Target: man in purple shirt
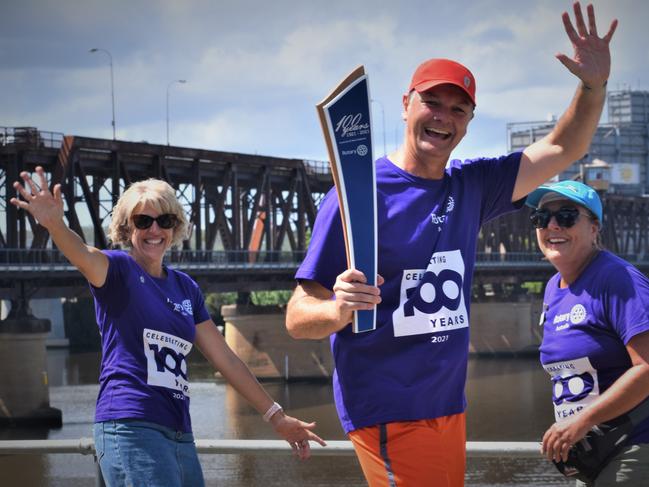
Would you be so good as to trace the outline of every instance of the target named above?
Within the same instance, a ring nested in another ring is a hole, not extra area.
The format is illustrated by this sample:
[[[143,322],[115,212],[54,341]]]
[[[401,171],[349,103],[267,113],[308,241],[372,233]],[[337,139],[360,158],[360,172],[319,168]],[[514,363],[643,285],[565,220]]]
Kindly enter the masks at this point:
[[[588,25],[584,20],[580,5],[575,3],[576,31],[567,13],[563,14],[564,25],[575,50],[574,57],[556,56],[581,81],[572,102],[551,133],[520,152],[496,159],[450,160],[451,153],[466,133],[476,105],[475,78],[463,65],[446,59],[431,59],[417,68],[407,92],[403,95],[404,143],[399,150],[377,161],[378,265],[378,287],[366,285],[366,276],[357,270],[347,268],[338,204],[331,192],[324,200],[315,224],[308,254],[296,275],[298,285],[287,309],[287,329],[294,338],[319,339],[330,336],[335,365],[334,396],[342,425],[352,441],[370,486],[407,485],[463,486],[465,459],[465,385],[469,335],[469,304],[476,241],[481,223],[518,207],[529,192],[582,157],[587,150],[601,114],[610,67],[609,42],[617,25],[615,20],[604,38],[598,37],[592,5],[588,7]],[[357,335],[348,327],[354,310],[370,309],[377,305],[377,329]]]

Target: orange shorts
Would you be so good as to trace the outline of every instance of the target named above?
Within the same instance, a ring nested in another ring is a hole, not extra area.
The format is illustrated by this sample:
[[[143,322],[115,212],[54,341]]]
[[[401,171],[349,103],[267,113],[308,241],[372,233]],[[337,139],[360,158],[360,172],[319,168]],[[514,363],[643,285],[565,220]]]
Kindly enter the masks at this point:
[[[370,487],[463,487],[466,461],[465,449],[466,437],[465,413],[426,420],[388,423],[359,429],[350,433],[349,437],[353,444],[364,474]]]

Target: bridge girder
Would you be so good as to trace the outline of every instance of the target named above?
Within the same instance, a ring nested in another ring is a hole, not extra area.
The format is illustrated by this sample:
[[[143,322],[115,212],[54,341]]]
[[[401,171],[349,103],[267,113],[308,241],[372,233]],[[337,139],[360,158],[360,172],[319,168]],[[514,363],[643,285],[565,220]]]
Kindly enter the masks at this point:
[[[307,232],[313,225],[318,203],[333,183],[327,171],[314,171],[301,160],[99,139],[65,136],[60,148],[11,145],[0,147],[0,177],[7,185],[16,180],[21,171],[33,171],[37,165],[42,165],[48,175],[50,186],[61,183],[66,205],[66,217],[70,226],[87,242],[102,249],[110,245],[105,232],[112,208],[125,188],[133,182],[153,177],[164,179],[174,187],[190,221],[191,234],[183,247],[201,250],[250,250],[256,224],[262,236],[254,250],[288,250],[303,251],[307,243]],[[46,248],[51,245],[46,231],[23,212],[18,212],[7,202],[15,193],[7,187],[4,196],[5,234],[0,233],[0,245],[10,248]]]
[[[87,242],[100,248],[109,246],[106,230],[112,208],[126,187],[136,181],[153,177],[164,179],[174,187],[190,221],[191,235],[183,244],[184,250],[211,251],[220,250],[233,251],[292,252],[301,256],[306,248],[319,203],[333,183],[325,163],[318,167],[301,160],[245,154],[53,134],[35,137],[31,135],[0,146],[0,249],[47,249],[53,246],[46,231],[29,215],[8,204],[14,193],[11,183],[19,179],[20,171],[33,171],[38,164],[45,168],[51,186],[61,184],[65,198],[67,223]],[[604,195],[603,246],[622,256],[643,262],[649,253],[649,202],[647,198]],[[540,260],[535,233],[529,222],[529,210],[523,209],[484,224],[479,236],[477,250],[481,254],[536,254]],[[276,289],[291,282],[290,273],[283,269],[269,274],[260,275],[205,273],[196,275],[207,289],[226,290]],[[496,268],[476,265],[475,284],[520,282],[545,279],[551,271],[551,267]],[[45,287],[58,287],[62,282],[44,275],[42,283]],[[15,276],[0,286],[15,285],[20,276]],[[70,287],[80,289],[73,278]]]

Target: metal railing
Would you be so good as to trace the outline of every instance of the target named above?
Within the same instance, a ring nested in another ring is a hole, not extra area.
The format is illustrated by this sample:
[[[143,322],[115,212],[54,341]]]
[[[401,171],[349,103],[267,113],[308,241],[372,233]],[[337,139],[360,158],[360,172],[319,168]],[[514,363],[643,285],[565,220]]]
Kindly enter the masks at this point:
[[[59,149],[62,144],[64,134],[56,132],[41,131],[34,127],[0,127],[0,146],[14,145],[25,146],[32,148],[50,148]]]
[[[293,268],[304,259],[305,251],[248,251],[244,250],[224,251],[178,250],[171,250],[165,258],[165,262],[174,264],[183,269],[201,268],[220,269],[260,268],[279,269]],[[55,249],[11,249],[5,248],[0,250],[0,272],[28,268],[32,270],[69,270],[74,268],[60,251]]]
[[[327,161],[311,160],[303,160],[304,167],[307,174],[312,175],[327,175],[331,173],[330,165]]]
[[[206,269],[213,270],[254,269],[283,270],[295,268],[303,261],[306,251],[297,250],[293,251],[201,250],[171,250],[165,258],[165,262],[181,269],[191,270]],[[45,271],[58,270],[71,271],[75,269],[58,249],[22,249],[0,248],[0,272],[23,270],[28,271]],[[500,253],[478,252],[476,256],[476,269],[485,269],[497,267],[529,268],[550,267],[549,263],[540,252],[514,252]],[[649,267],[649,255],[644,254],[621,254],[620,257],[638,267]]]
[[[35,454],[71,454],[94,455],[95,451],[93,438],[84,438],[64,440],[18,440],[0,441],[0,455]],[[197,452],[201,454],[218,454],[290,455],[292,451],[290,446],[283,440],[261,440],[257,439],[245,440],[205,439],[195,441]],[[470,442],[466,443],[467,457],[472,458],[540,458],[540,447],[538,442]],[[351,441],[328,441],[326,448],[311,442],[311,455],[316,456],[354,456],[354,451]],[[106,487],[99,467],[96,463],[96,486],[101,487]]]
[[[235,264],[249,264],[258,265],[276,263],[299,263],[304,259],[306,252],[302,250],[288,251],[279,251],[217,250],[171,250],[166,257],[166,261],[172,263],[185,263],[212,264],[218,266],[225,266]],[[53,249],[26,249],[0,248],[0,265],[5,263],[26,264],[68,264],[67,260],[59,250]],[[546,263],[539,252],[521,252],[497,253],[477,252],[475,262],[494,263]],[[633,256],[622,256],[634,262]]]
[[[83,437],[78,439],[58,440],[8,440],[0,441],[0,455],[11,454],[72,454],[95,455],[94,442],[92,438]],[[225,439],[204,439],[195,441],[198,454],[290,454],[292,450],[289,444],[282,440],[271,440],[251,439],[247,440]],[[480,442],[470,441],[466,443],[467,456],[473,458],[495,458],[499,457],[534,458],[540,457],[540,444],[536,442]],[[327,446],[323,447],[311,441],[311,453],[315,456],[349,456],[355,454],[351,441],[327,441]]]

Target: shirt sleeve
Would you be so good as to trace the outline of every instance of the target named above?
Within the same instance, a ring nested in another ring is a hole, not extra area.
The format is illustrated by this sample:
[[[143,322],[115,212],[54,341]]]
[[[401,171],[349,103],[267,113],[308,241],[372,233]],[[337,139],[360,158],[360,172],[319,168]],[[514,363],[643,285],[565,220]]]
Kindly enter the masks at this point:
[[[608,288],[609,319],[612,326],[625,345],[635,336],[649,330],[649,280],[634,267],[630,265],[622,267],[605,281],[610,284]]]
[[[207,309],[202,291],[196,282],[192,280],[193,290],[194,288],[193,309],[193,313],[194,323],[197,324],[204,322],[212,318],[211,317]]]
[[[337,276],[347,269],[347,261],[340,212],[335,188],[331,189],[324,198],[316,218],[306,257],[298,269],[295,276],[296,280],[314,280],[326,288],[332,290]]]
[[[120,251],[110,250],[102,250],[108,259],[108,268],[105,283],[100,287],[96,287],[89,283],[90,290],[93,296],[99,301],[104,301],[113,299],[119,302],[121,299],[120,292],[125,290],[125,286],[123,286],[124,278],[124,273],[128,272],[128,265],[126,265],[126,254]]]
[[[506,213],[522,208],[525,198],[515,202],[511,201],[519,169],[522,152],[515,152],[510,154],[496,158],[480,159],[473,161],[471,174],[472,178],[471,186],[482,188],[481,224]]]

